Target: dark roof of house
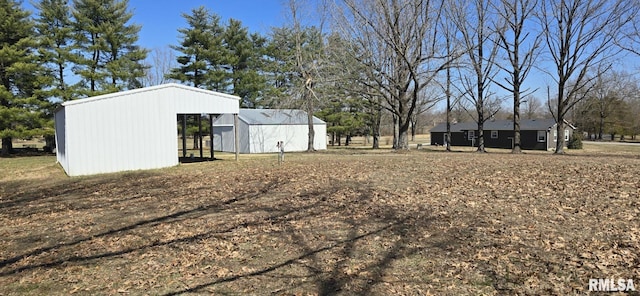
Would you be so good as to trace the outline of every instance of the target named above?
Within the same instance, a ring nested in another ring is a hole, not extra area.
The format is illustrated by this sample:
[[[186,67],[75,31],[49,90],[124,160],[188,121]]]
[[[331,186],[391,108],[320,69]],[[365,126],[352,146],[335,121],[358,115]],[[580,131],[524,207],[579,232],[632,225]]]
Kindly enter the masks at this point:
[[[533,119],[529,120],[520,120],[520,130],[547,130],[553,127],[556,123],[554,119]],[[513,120],[489,120],[484,123],[483,129],[487,131],[494,130],[500,130],[513,131]],[[470,130],[477,130],[477,124],[474,122],[464,122],[460,123],[451,123],[451,132],[458,132]],[[431,132],[446,132],[446,123],[440,123],[431,129]]]
[[[239,119],[250,125],[297,125],[308,124],[307,114],[304,110],[288,109],[239,109]],[[314,116],[313,119],[314,124],[325,124],[325,122]]]

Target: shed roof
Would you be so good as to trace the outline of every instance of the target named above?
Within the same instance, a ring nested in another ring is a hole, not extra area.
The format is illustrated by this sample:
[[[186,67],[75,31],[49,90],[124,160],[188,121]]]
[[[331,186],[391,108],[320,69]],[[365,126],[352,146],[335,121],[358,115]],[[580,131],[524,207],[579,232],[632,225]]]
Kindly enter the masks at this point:
[[[304,110],[291,109],[239,109],[239,119],[250,125],[303,125],[308,124],[307,114]],[[326,123],[313,115],[313,120],[314,124],[326,124]]]
[[[241,99],[237,96],[231,95],[207,90],[185,85],[181,84],[173,83],[168,83],[159,85],[135,89],[112,93],[96,96],[75,100],[67,101],[61,104],[64,106],[68,106],[115,98],[117,97],[128,96],[141,93],[158,91],[159,90],[172,88],[177,89],[198,93],[202,93],[212,95],[223,98],[236,100],[238,101]]]
[[[546,130],[553,127],[556,123],[554,119],[533,119],[529,120],[520,120],[520,130]],[[513,120],[491,120],[485,122],[483,128],[485,130],[502,130],[513,131]],[[477,124],[474,122],[464,122],[460,123],[451,123],[451,132],[459,132],[467,130],[477,130]],[[440,123],[430,130],[432,132],[446,132],[446,123]]]

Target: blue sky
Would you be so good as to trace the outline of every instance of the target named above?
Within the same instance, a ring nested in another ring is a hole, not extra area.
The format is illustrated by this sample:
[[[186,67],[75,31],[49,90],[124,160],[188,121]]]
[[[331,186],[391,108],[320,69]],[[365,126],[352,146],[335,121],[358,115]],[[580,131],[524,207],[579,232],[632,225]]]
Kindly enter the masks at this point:
[[[271,27],[284,25],[285,21],[285,12],[283,0],[188,0],[184,1],[174,0],[129,0],[129,8],[133,13],[132,22],[143,26],[139,34],[139,45],[149,49],[160,48],[170,45],[177,45],[179,41],[178,29],[187,27],[182,14],[185,13],[190,14],[192,9],[203,6],[221,17],[222,22],[226,24],[230,18],[240,20],[244,26],[248,28],[251,33],[256,32],[265,35],[269,32]],[[28,10],[34,11],[28,0],[24,0],[23,4]]]
[[[180,43],[178,29],[186,27],[186,23],[181,14],[185,13],[190,14],[193,9],[203,5],[212,12],[220,16],[222,22],[226,24],[230,18],[240,20],[252,33],[256,32],[266,36],[270,32],[270,28],[283,25],[287,23],[286,14],[287,10],[285,6],[286,0],[187,0],[183,1],[175,0],[129,0],[129,8],[133,13],[132,22],[142,26],[139,36],[139,45],[150,50],[157,48],[163,48]],[[547,95],[546,85],[554,85],[551,77],[534,69],[526,83],[532,90],[536,90],[534,96],[544,100]],[[614,67],[618,70],[624,70],[635,76],[638,72],[637,63],[635,57],[626,57]],[[24,7],[33,11],[30,1],[36,2],[40,0],[23,0]],[[501,91],[497,86],[494,90]],[[556,89],[551,89],[552,94]],[[538,62],[544,64],[544,60]],[[306,19],[302,22],[310,20]]]
[[[181,14],[185,13],[190,14],[192,9],[203,6],[221,17],[222,22],[226,24],[230,18],[240,20],[244,26],[248,28],[250,32],[256,32],[265,35],[269,32],[271,27],[279,26],[285,23],[284,11],[282,0],[211,0],[207,1],[201,0],[189,0],[185,1],[171,0],[130,0],[129,5],[134,14],[132,21],[137,24],[142,25],[142,29],[140,33],[140,45],[149,48],[163,47],[167,45],[173,45],[179,42],[178,28],[185,28],[186,24]]]

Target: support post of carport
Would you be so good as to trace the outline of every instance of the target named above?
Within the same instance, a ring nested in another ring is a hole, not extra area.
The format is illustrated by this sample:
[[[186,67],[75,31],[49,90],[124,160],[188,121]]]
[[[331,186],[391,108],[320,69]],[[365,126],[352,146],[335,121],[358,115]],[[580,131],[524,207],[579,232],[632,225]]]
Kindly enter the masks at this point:
[[[183,156],[185,159],[187,154],[186,143],[186,133],[187,115],[185,114],[183,114],[182,123],[182,144]]]
[[[210,134],[209,132],[210,140],[210,154],[211,160],[214,160],[214,142],[213,135],[214,137],[213,126],[213,114],[209,114],[209,122]]]
[[[240,143],[239,136],[239,123],[238,114],[234,114],[234,124],[235,144],[235,160],[238,161],[239,157],[239,147]]]
[[[200,114],[197,115],[198,120],[199,132],[198,130],[199,145],[200,159],[203,159],[203,148],[202,125],[202,120],[201,122],[202,115]]]

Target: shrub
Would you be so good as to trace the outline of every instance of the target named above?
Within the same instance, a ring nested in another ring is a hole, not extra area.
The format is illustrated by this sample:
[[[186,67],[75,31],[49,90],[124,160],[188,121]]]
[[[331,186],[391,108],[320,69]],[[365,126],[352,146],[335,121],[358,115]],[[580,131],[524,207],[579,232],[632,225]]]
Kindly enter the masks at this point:
[[[582,149],[583,147],[582,138],[582,134],[577,132],[574,132],[570,137],[568,143],[567,142],[567,147],[570,149]]]

